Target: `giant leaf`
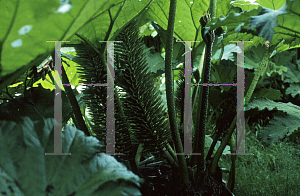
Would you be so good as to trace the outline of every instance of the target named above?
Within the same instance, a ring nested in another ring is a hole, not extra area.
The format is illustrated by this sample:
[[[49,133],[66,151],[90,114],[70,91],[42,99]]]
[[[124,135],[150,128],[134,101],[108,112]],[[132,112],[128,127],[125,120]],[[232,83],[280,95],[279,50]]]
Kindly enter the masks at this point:
[[[72,37],[77,31],[92,41],[96,43],[100,40],[111,40],[113,36],[123,28],[127,23],[147,6],[150,1],[124,0],[116,0],[112,1],[108,0],[102,1],[94,0],[84,1],[80,0],[62,1],[31,0],[33,1],[17,0],[10,1],[0,1],[0,19],[1,23],[0,36],[0,69],[0,89],[9,84],[27,69],[40,64],[48,55],[54,51],[54,43],[46,43],[47,40],[71,40],[72,43],[76,43],[77,37]]]
[[[115,195],[142,195],[138,189],[141,181],[138,176],[127,170],[125,166],[120,163],[113,157],[104,154],[98,155],[101,145],[96,138],[91,136],[86,137],[83,132],[71,126],[66,126],[62,134],[62,153],[71,153],[71,155],[45,155],[45,153],[53,153],[54,147],[54,130],[53,119],[46,119],[44,122],[40,121],[33,122],[27,116],[22,123],[17,123],[10,121],[0,121],[0,191],[1,195],[31,195],[33,196],[48,195],[83,195],[79,193],[77,194],[78,188],[90,179],[95,179],[94,175],[102,173],[101,179],[93,183],[93,187],[84,187],[79,190],[91,191],[94,187],[99,191],[106,192],[114,189]],[[111,186],[102,186],[105,184]]]
[[[277,17],[280,15],[288,13],[287,12],[287,3],[280,8],[281,9],[275,10],[274,10],[266,8],[263,7],[262,11],[257,15],[259,16],[252,16],[250,22],[248,30],[249,29],[256,28],[258,32],[258,36],[264,37],[266,41],[267,40],[272,40],[274,33],[274,27],[277,27],[278,25]]]
[[[278,112],[276,113],[274,118],[270,121],[268,125],[261,130],[260,129],[259,136],[260,138],[268,140],[268,143],[271,144],[278,141],[286,136],[290,136],[292,133],[297,131],[300,127],[300,107],[289,102],[290,103],[284,103],[276,102],[266,99],[257,99],[253,101],[246,105],[245,110],[246,111],[257,108],[260,111],[266,109],[270,111],[273,110],[278,110]]]

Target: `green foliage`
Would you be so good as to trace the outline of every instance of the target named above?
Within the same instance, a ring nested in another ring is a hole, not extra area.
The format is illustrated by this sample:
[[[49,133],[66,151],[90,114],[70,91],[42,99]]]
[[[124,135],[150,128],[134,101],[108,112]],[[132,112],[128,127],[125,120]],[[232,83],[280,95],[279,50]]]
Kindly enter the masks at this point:
[[[54,51],[54,43],[46,43],[45,40],[70,40],[72,44],[82,42],[74,35],[76,32],[88,38],[99,47],[101,43],[97,40],[114,40],[116,36],[128,22],[138,14],[148,5],[150,1],[121,0],[111,1],[90,1],[86,2],[79,0],[73,0],[72,5],[67,3],[67,5],[62,4],[58,1],[42,1],[20,2],[15,0],[13,1],[0,1],[0,16],[1,26],[0,39],[1,57],[0,62],[1,66],[0,79],[1,77],[0,89],[2,89],[20,75],[30,68],[37,65],[46,58],[48,54]],[[62,6],[69,6],[70,9],[62,10]],[[24,24],[24,18],[26,18],[26,24]],[[39,9],[42,7],[46,9],[43,10]]]
[[[78,71],[80,75],[81,82],[88,84],[93,83],[107,83],[107,67],[103,63],[100,56],[99,51],[97,51],[93,48],[87,43],[82,43],[74,46],[76,50],[76,56],[65,56],[70,60],[79,64]],[[82,99],[88,110],[88,113],[91,118],[91,125],[90,123],[91,130],[100,141],[106,141],[106,107],[107,91],[107,87],[87,86],[82,93]],[[122,107],[116,99],[116,96],[114,96],[116,105],[115,110],[115,126],[116,130],[115,135],[116,152],[123,153],[129,155],[134,155],[135,148],[132,144],[134,138],[130,135],[128,126],[122,119],[120,112],[120,108]],[[135,157],[131,157],[132,160]]]
[[[16,98],[8,102],[4,103],[0,105],[0,112],[1,120],[13,121],[20,122],[23,116],[27,116],[33,121],[37,120],[40,121],[46,118],[53,118],[54,114],[54,92],[44,88],[40,86],[31,88],[24,93],[26,93],[25,97]],[[62,91],[61,95],[62,99],[62,117],[63,123],[66,123],[70,118],[72,111],[70,103],[65,93]]]
[[[206,135],[205,136],[205,154],[207,154],[208,150],[212,144],[213,143],[213,139],[210,136]],[[226,146],[222,154],[225,155],[230,154],[230,146],[226,145]],[[213,152],[213,154],[215,154],[220,145],[220,143],[222,142],[218,141],[215,146]]]
[[[142,39],[138,37],[138,29],[135,23],[130,23],[116,38],[124,41],[115,45],[115,49],[117,57],[117,62],[122,70],[122,78],[116,81],[117,85],[121,86],[126,93],[123,99],[122,98],[125,113],[131,126],[131,132],[138,141],[137,145],[142,142],[148,148],[144,151],[154,153],[159,152],[166,144],[170,135],[169,125],[166,119],[166,113],[163,108],[162,101],[158,89],[154,84],[154,79],[150,73],[148,66],[146,63],[145,53],[143,53],[143,49]]]
[[[70,84],[77,84],[79,83],[79,79],[78,77],[79,75],[77,71],[78,64],[74,63],[74,62],[69,60],[69,59],[64,58],[62,64],[63,65],[67,75],[70,82]],[[37,87],[39,83],[40,84],[41,84],[43,88],[53,90],[55,89],[55,83],[51,83],[51,78],[47,74],[45,79],[41,79],[37,81],[33,84],[33,87]],[[67,57],[75,56],[76,54],[76,52],[68,52],[61,55],[63,56],[70,55]],[[55,74],[58,75],[56,71],[51,71],[52,77],[55,78]],[[63,86],[62,89],[63,90],[64,90]]]
[[[256,16],[252,16],[249,24],[249,28],[248,29],[256,28],[259,33],[258,34],[259,37],[264,37],[265,40],[272,40],[274,33],[273,29],[278,26],[277,18],[279,15],[286,14],[287,12],[287,4],[285,4],[279,9],[275,11],[276,10],[265,8],[263,7],[260,13]]]
[[[175,95],[175,105],[177,116],[177,118],[180,118],[179,125],[182,126],[184,122],[183,123],[184,115],[184,106],[185,88],[185,81],[184,72],[181,70],[180,70],[178,78],[180,79],[176,80],[177,87]]]
[[[284,82],[286,83],[299,84],[300,82],[300,63],[299,60],[297,65],[291,63],[287,64],[289,65],[287,68],[287,72],[285,73],[283,73],[284,78],[285,76]]]
[[[111,156],[103,154],[99,155],[101,145],[95,137],[86,137],[83,132],[71,126],[66,126],[62,134],[62,153],[71,153],[71,155],[49,156],[44,154],[53,152],[54,146],[54,126],[53,119],[47,119],[37,122],[31,121],[28,117],[24,117],[22,124],[9,121],[0,121],[0,193],[6,195],[44,195],[48,194],[55,195],[68,195],[72,194],[81,195],[97,195],[114,190],[114,195],[123,195],[127,194],[134,195],[141,195],[138,189],[141,181],[138,176],[127,170],[125,166],[118,162]]]
[[[158,73],[159,70],[164,70],[164,61],[163,57],[162,57],[160,52],[151,52],[152,48],[154,48],[153,46],[150,48],[146,48],[144,49],[144,53],[146,53],[146,57],[149,68],[153,73]]]
[[[100,1],[90,1],[72,0],[71,9],[64,13],[58,11],[63,5],[56,1],[51,2],[41,1],[26,2],[14,0],[10,1],[0,1],[0,19],[1,23],[0,38],[0,104],[0,120],[12,120],[25,126],[16,128],[18,133],[32,127],[31,121],[23,121],[21,116],[28,116],[34,123],[35,130],[49,130],[43,126],[44,119],[53,118],[53,92],[41,88],[31,88],[36,79],[29,68],[39,66],[54,50],[53,43],[46,43],[45,40],[67,40],[76,45],[76,54],[61,54],[70,67],[64,64],[70,83],[106,83],[106,66],[101,57],[105,52],[105,43],[98,42],[110,40],[123,41],[123,44],[116,44],[116,61],[124,70],[116,69],[116,91],[124,104],[120,104],[115,96],[116,140],[116,151],[135,155],[136,147],[141,143],[145,143],[143,151],[156,152],[165,144],[170,134],[162,103],[166,103],[164,84],[164,45],[168,20],[169,1],[132,0]],[[254,41],[245,44],[246,91],[247,91],[265,51],[266,47],[261,45],[268,39],[272,53],[269,57],[269,64],[263,71],[261,78],[246,109],[246,114],[257,114],[253,118],[261,123],[260,138],[267,139],[272,143],[286,137],[294,140],[299,134],[299,107],[290,103],[273,102],[274,100],[286,102],[290,96],[294,101],[299,99],[300,92],[299,79],[299,64],[290,63],[294,54],[285,50],[299,46],[300,42],[296,32],[300,31],[296,21],[300,21],[299,1],[287,0],[258,0],[259,6],[243,1],[220,0],[217,5],[216,16],[206,26],[211,29],[222,29],[221,33],[216,35],[216,40],[213,47],[211,83],[233,83],[236,72],[236,45],[229,42],[235,40]],[[192,42],[193,80],[198,67],[202,71],[200,58],[203,52],[204,45],[201,41],[199,19],[208,8],[209,0],[196,0],[192,1],[178,1],[174,35],[173,68],[184,61],[184,44],[176,41],[195,40],[199,42]],[[104,186],[109,193],[118,195],[118,191],[128,188],[127,183],[133,174],[118,174],[122,180],[114,179],[107,183],[103,178],[108,176],[106,172],[117,173],[114,167],[96,172],[94,167],[82,169],[80,165],[75,167],[86,176],[85,171],[90,170],[97,174],[88,181],[74,173],[65,179],[74,183],[73,190],[78,190],[81,195],[109,194],[102,189]],[[87,123],[91,117],[91,127],[99,141],[105,141],[106,121],[105,117],[106,107],[106,87],[88,87],[81,95],[85,101],[81,106],[81,111],[88,105],[90,114],[85,117]],[[231,119],[231,109],[235,107],[235,94],[223,86],[210,91],[211,116],[207,126],[226,131]],[[11,178],[14,174],[3,169],[1,164],[0,181],[0,189],[9,193],[8,185],[12,186],[16,194],[23,194],[23,186],[30,186],[25,183],[20,186],[16,182],[28,180],[20,169],[15,171],[23,174],[17,178]],[[137,27],[146,35],[157,33],[155,51],[151,47],[142,49],[140,42],[136,39],[138,32],[130,33],[132,27],[123,31],[137,15]],[[183,123],[183,74],[178,70],[174,70],[174,79],[179,87],[176,103],[178,117]],[[63,126],[71,118],[72,110],[68,100],[63,91]],[[20,126],[13,123],[1,121],[7,126],[3,131],[10,130],[5,136],[0,135],[2,146],[6,140],[16,146],[10,126]],[[266,181],[275,174],[259,173],[260,167],[254,169],[257,173],[250,171],[252,184],[256,182],[255,174]],[[258,157],[266,156],[270,167],[278,167],[272,151]],[[17,166],[6,166],[13,161],[10,154],[1,155],[1,160],[5,160],[6,167],[13,171]],[[50,77],[46,76],[46,80],[37,82],[45,88],[55,89]],[[47,185],[42,178],[42,187],[36,187],[39,182],[29,189],[31,195],[35,187],[44,193]],[[262,182],[253,189],[253,194],[268,194],[263,191]],[[39,160],[38,172],[45,172],[40,167],[48,168],[49,162]],[[161,77],[156,84],[162,92],[162,100],[152,81],[156,77]],[[276,175],[277,183],[268,186],[283,187],[280,176]],[[28,132],[30,141],[38,141],[33,132]],[[80,188],[76,185],[78,177],[83,184]],[[140,54],[146,51],[146,62]],[[272,117],[262,119],[270,111]],[[126,118],[120,114],[124,107]],[[30,167],[25,156],[24,165]],[[67,171],[71,164],[62,166]],[[209,145],[211,139],[206,138],[206,144]],[[239,182],[243,182],[244,177],[239,176]],[[66,186],[61,179],[59,186]],[[121,190],[115,187],[116,183],[121,186]],[[85,38],[84,44],[78,34]],[[68,133],[70,128],[67,126],[64,131]],[[0,153],[6,153],[1,146]],[[39,175],[35,176],[29,176],[36,180]],[[132,49],[132,53],[127,52],[128,48]],[[238,174],[243,172],[240,167]],[[124,168],[118,168],[126,173]],[[283,43],[275,48],[279,42]],[[24,137],[20,141],[25,142]]]
[[[261,88],[257,90],[256,91],[253,95],[256,99],[265,98],[272,100],[282,100],[282,93],[278,90],[276,90],[272,88],[267,89],[263,88]]]
[[[298,181],[300,176],[298,172],[292,172],[299,170],[299,147],[291,142],[283,142],[277,145],[273,144],[267,147],[266,147],[258,140],[253,132],[254,127],[250,127],[252,130],[246,129],[245,142],[245,152],[255,154],[252,156],[237,156],[236,165],[236,181],[234,193],[236,195],[292,195],[299,195],[299,190]],[[223,167],[230,168],[230,162],[226,162],[225,159],[229,161],[230,156],[226,156],[220,164]],[[227,173],[223,175],[227,178]]]
[[[248,104],[245,108],[246,111],[257,108],[260,111],[264,110],[266,107],[269,111],[273,110],[277,110],[278,111],[277,115],[275,112],[275,118],[270,121],[269,125],[264,128],[264,129],[260,131],[260,138],[264,139],[268,139],[270,141],[267,143],[271,144],[285,137],[290,135],[295,131],[297,131],[300,127],[300,120],[299,115],[300,107],[295,105],[291,103],[284,103],[276,102],[266,99],[258,99],[260,100],[255,100]]]
[[[300,85],[298,84],[290,84],[290,88],[289,86],[286,90],[286,94],[290,94],[292,97],[296,97],[297,95],[300,96]]]

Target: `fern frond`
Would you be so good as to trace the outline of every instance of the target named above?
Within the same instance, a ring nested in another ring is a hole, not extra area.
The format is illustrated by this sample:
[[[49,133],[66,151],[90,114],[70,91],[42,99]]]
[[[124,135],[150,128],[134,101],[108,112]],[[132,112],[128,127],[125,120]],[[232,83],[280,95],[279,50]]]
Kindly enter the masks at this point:
[[[175,101],[175,105],[176,113],[179,114],[180,120],[180,126],[183,122],[184,108],[184,104],[185,86],[185,79],[184,72],[181,70],[180,70],[178,78],[180,79],[176,80],[177,87],[178,86],[175,93],[176,98]]]
[[[88,44],[80,44],[75,46],[74,45],[77,55],[71,60],[82,66],[77,68],[78,69],[82,79],[81,83],[82,82],[86,84],[97,83],[107,83],[107,66],[102,63],[99,54],[99,53]],[[106,86],[87,86],[83,92],[84,96],[84,100],[87,104],[93,125],[91,125],[92,130],[100,141],[106,141],[106,110],[107,88]],[[114,96],[115,110],[115,153],[123,153],[126,155],[132,155],[136,149],[132,145],[132,143],[129,131],[129,127],[127,124],[127,120],[123,121],[120,112],[122,106],[116,99],[116,95]],[[105,144],[109,145],[108,140]],[[125,156],[124,158],[128,159],[130,158]]]
[[[123,42],[115,44],[115,52],[117,56],[117,63],[123,69],[122,74],[122,80],[116,78],[116,83],[122,87],[127,92],[124,99],[124,109],[129,121],[132,133],[139,143],[144,143],[145,150],[154,154],[159,155],[161,150],[166,144],[171,135],[168,120],[166,120],[166,113],[163,108],[162,101],[158,88],[154,84],[154,78],[149,73],[149,69],[147,64],[145,55],[143,52],[144,46],[141,38],[138,37],[138,28],[134,22],[132,22],[118,35],[117,40],[121,40]]]

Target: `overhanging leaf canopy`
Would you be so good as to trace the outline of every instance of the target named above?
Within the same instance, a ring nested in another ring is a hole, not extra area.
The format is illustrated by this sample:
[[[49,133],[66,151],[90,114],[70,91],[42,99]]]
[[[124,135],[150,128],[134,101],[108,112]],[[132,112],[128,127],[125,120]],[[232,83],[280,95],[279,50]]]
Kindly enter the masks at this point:
[[[92,0],[87,1],[77,0],[72,0],[71,3],[64,4],[59,1],[45,1],[35,0],[31,1],[19,0],[13,0],[11,1],[0,1],[0,19],[1,23],[0,36],[0,48],[1,52],[0,61],[1,66],[0,79],[0,89],[12,82],[12,79],[17,77],[26,70],[41,63],[46,58],[48,54],[54,52],[54,43],[47,43],[46,41],[54,40],[55,41],[61,40],[65,41],[69,40],[73,43],[76,43],[76,38],[70,38],[77,32],[81,33],[92,41],[96,42],[100,40],[112,40],[115,35],[133,18],[145,8],[149,4],[150,0],[137,1],[133,0],[108,0],[104,1]]]

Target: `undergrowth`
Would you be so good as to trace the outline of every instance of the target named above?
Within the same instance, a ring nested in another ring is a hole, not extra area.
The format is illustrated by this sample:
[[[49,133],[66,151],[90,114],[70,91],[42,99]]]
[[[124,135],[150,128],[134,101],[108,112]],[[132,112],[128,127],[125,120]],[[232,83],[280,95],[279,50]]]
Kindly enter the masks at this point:
[[[236,181],[233,193],[236,195],[250,196],[254,195],[265,196],[283,196],[281,195],[289,196],[300,195],[300,188],[299,184],[300,180],[300,169],[300,156],[299,150],[300,146],[297,142],[282,142],[268,146],[264,146],[256,137],[256,135],[252,131],[246,130],[245,141],[246,139],[245,150],[246,153],[253,153],[254,155],[237,156],[236,165]],[[230,168],[230,157],[228,154],[227,157],[220,162],[223,167]],[[225,178],[228,178],[228,174],[223,174]],[[296,140],[300,140],[299,136]]]

